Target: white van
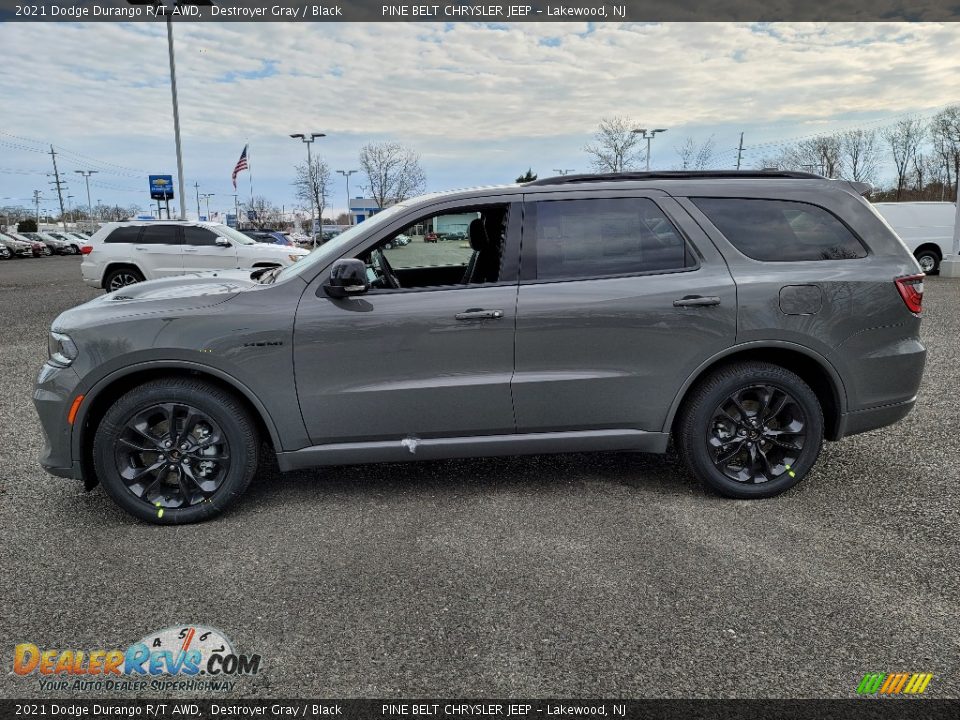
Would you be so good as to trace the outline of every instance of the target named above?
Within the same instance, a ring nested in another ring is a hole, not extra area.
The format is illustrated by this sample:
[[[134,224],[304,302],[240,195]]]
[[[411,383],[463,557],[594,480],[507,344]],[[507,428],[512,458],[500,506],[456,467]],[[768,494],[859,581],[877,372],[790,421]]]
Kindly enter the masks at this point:
[[[81,272],[85,284],[112,291],[137,282],[201,271],[287,266],[309,254],[307,250],[273,244],[258,243],[242,233],[220,223],[192,222],[149,221],[145,222],[118,222],[105,224],[80,250],[83,254]]]
[[[938,272],[941,259],[952,252],[954,226],[956,210],[954,202],[880,202],[872,205],[904,242],[917,259],[923,271],[929,275]]]

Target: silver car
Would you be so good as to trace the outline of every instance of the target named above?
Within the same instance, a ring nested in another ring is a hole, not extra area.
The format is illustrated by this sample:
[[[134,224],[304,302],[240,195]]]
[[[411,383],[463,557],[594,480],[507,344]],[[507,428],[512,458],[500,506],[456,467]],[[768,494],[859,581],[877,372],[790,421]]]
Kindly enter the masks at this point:
[[[919,337],[924,277],[911,253],[862,197],[865,185],[788,172],[680,172],[556,177],[519,185],[436,194],[398,204],[349,229],[290,267],[198,273],[128,286],[63,313],[54,322],[34,398],[47,441],[40,462],[49,473],[101,485],[123,509],[151,523],[187,523],[215,516],[241,495],[257,471],[265,441],[282,471],[338,464],[553,452],[624,451],[663,453],[672,440],[688,471],[728,498],[767,498],[786,491],[811,472],[823,443],[894,423],[914,408],[926,353]],[[468,227],[468,242],[395,244],[394,239],[449,227]]]

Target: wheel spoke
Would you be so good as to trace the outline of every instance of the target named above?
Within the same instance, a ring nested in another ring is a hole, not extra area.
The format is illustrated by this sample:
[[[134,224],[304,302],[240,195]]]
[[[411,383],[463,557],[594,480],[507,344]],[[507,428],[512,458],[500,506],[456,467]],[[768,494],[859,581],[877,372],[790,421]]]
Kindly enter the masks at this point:
[[[722,457],[718,454],[715,459],[714,462],[716,466],[725,465],[724,466],[741,452],[746,442],[741,440],[736,448]]]
[[[129,485],[137,483],[140,479],[149,474],[157,473],[158,470],[166,464],[164,460],[160,460],[148,466],[143,468],[130,467],[127,469],[136,471],[132,477],[128,477],[120,473],[126,483]]]
[[[781,393],[777,403],[771,408],[773,409],[768,408],[766,414],[761,416],[764,423],[768,422],[776,418],[781,413],[788,403],[789,397],[785,393]]]

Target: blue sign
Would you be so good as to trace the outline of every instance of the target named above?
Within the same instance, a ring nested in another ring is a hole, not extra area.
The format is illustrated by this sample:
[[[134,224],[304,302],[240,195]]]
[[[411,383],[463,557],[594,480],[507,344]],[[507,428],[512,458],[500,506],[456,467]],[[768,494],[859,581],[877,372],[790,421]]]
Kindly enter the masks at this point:
[[[225,215],[226,225],[232,228],[237,228],[237,216],[234,214],[229,214],[229,213]]]
[[[247,218],[249,221],[253,221],[257,220],[257,212],[254,210],[247,210]]]
[[[151,199],[156,200],[170,200],[174,199],[174,195],[172,175],[149,175],[150,195]]]

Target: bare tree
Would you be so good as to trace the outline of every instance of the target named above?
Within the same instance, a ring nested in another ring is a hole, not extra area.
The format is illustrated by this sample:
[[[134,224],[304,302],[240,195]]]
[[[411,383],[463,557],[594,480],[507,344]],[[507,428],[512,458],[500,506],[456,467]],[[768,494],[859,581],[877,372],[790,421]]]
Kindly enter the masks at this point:
[[[293,183],[298,200],[304,203],[306,207],[317,213],[317,218],[322,220],[324,210],[330,195],[331,185],[331,172],[327,163],[320,158],[312,158],[312,174],[307,163],[299,164],[295,166],[296,177]]]
[[[379,207],[382,208],[423,192],[425,185],[425,176],[419,161],[419,155],[412,150],[397,143],[386,142],[382,143],[370,143],[362,147],[360,154],[360,166],[367,177],[370,194]]]
[[[931,122],[930,131],[933,146],[945,169],[945,183],[953,186],[955,195],[960,174],[960,106],[954,105],[946,108],[935,115]]]
[[[680,155],[682,167],[678,169],[693,170],[704,170],[710,167],[715,149],[715,145],[714,136],[712,135],[702,143],[698,145],[691,136],[687,136],[681,145],[675,147],[676,152]]]
[[[810,138],[804,139],[785,149],[781,161],[780,167],[785,169],[800,170],[819,173],[827,177],[838,177],[840,169],[840,160],[841,156],[839,136],[826,134]]]
[[[587,144],[583,149],[591,157],[590,164],[598,173],[619,173],[633,168],[642,156],[640,136],[632,131],[638,126],[631,118],[619,116],[601,119],[598,129],[594,136],[594,142]]]
[[[922,121],[915,118],[906,118],[883,130],[882,136],[890,147],[897,175],[896,200],[899,201],[907,184],[907,180],[913,160],[924,134]]]
[[[280,213],[278,208],[273,205],[265,196],[254,196],[247,205],[247,209],[253,211],[253,217],[248,217],[248,222],[250,222],[258,229],[273,227],[280,220]]]
[[[873,182],[877,174],[880,150],[876,131],[858,129],[844,132],[839,135],[840,171],[841,177],[858,182]]]

